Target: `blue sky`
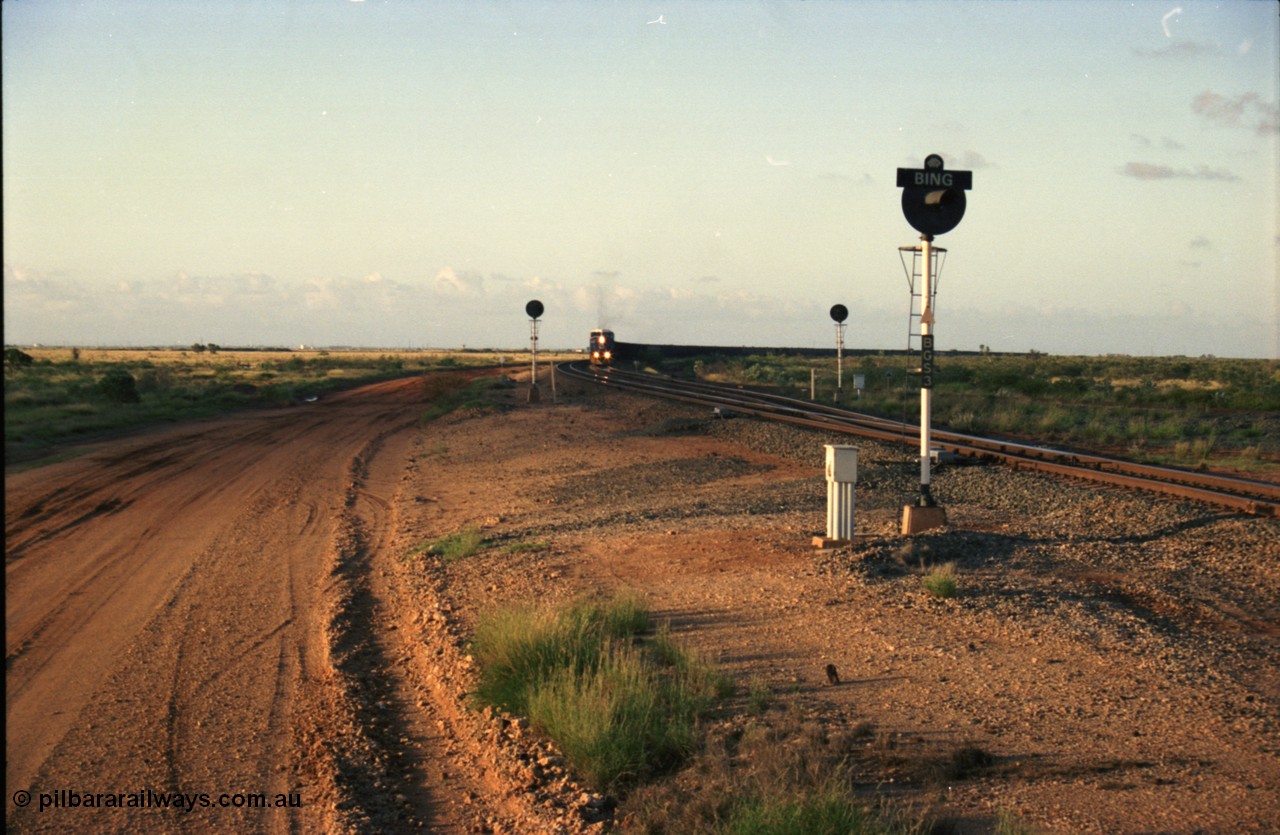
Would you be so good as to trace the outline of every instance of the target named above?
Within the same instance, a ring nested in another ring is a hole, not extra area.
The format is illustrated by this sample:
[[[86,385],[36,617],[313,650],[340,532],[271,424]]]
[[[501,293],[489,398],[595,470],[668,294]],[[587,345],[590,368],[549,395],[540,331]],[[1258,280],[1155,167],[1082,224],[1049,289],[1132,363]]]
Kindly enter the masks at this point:
[[[543,346],[576,348],[600,324],[627,341],[818,347],[835,341],[827,310],[837,301],[850,308],[848,345],[900,349],[907,341],[908,285],[897,247],[918,243],[901,212],[896,168],[919,167],[930,152],[974,174],[964,221],[935,242],[948,250],[938,289],[938,348],[1278,357],[1277,178],[1280,155],[1280,23],[1275,2],[891,2],[537,2],[5,0],[3,10],[4,337],[7,344],[350,345],[381,347],[518,347],[527,343],[526,300],[544,301]]]

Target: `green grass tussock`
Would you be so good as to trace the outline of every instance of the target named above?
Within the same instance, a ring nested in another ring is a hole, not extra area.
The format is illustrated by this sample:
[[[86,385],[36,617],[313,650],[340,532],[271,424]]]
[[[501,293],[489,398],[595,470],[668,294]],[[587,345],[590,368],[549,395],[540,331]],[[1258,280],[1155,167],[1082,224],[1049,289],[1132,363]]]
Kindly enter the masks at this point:
[[[957,592],[956,567],[955,562],[948,562],[934,568],[922,578],[922,583],[927,592],[936,598],[945,599],[954,597]]]
[[[488,544],[479,530],[475,528],[467,528],[462,530],[428,542],[415,549],[415,553],[427,553],[439,557],[446,562],[451,562],[469,557],[479,552]]]
[[[1025,822],[1017,812],[1007,809],[1001,809],[997,815],[994,835],[1036,835],[1037,830]]]
[[[494,402],[488,395],[494,388],[503,384],[501,380],[490,378],[480,378],[469,381],[461,374],[427,378],[424,383],[424,391],[431,400],[431,404],[420,416],[419,423],[424,425],[457,411],[474,410],[484,410],[493,408]]]
[[[866,813],[851,797],[848,792],[833,784],[819,790],[795,797],[780,796],[764,797],[758,796],[740,800],[729,812],[727,819],[716,831],[725,835],[865,835],[887,833],[891,830]]]
[[[480,667],[479,701],[525,717],[551,737],[576,769],[594,784],[610,789],[675,767],[698,745],[698,721],[730,688],[724,677],[695,655],[679,648],[664,632],[652,637],[650,616],[638,597],[624,595],[605,602],[581,601],[557,610],[517,608],[491,613],[478,624],[473,648]]]
[[[867,735],[859,730],[837,731],[806,718],[794,706],[783,706],[766,717],[751,719],[739,730],[713,735],[683,773],[688,778],[641,786],[626,801],[629,818],[625,831],[658,835],[778,835],[830,833],[845,835],[917,835],[936,830],[924,812],[873,799],[858,791],[859,777],[853,760]]]

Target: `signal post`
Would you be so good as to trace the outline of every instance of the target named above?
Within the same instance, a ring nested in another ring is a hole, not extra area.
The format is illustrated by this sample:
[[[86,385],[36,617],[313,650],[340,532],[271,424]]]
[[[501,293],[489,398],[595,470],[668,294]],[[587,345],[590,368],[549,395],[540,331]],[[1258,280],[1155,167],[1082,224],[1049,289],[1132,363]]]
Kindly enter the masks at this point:
[[[938,505],[931,492],[931,416],[934,358],[934,329],[936,318],[933,308],[934,286],[934,236],[951,231],[963,219],[966,203],[964,192],[972,188],[972,171],[947,171],[940,155],[932,154],[926,158],[924,169],[897,169],[897,185],[903,189],[902,208],[907,222],[921,234],[922,277],[920,443],[920,487],[916,504],[904,506],[902,528],[903,535],[925,531],[946,525],[946,510]]]
[[[838,405],[843,405],[842,375],[844,336],[846,325],[845,320],[848,316],[848,308],[842,304],[836,304],[830,308],[830,315],[835,323],[837,351],[837,385],[833,401]]]
[[[525,310],[531,324],[531,367],[530,386],[527,399],[530,403],[540,402],[540,397],[537,380],[537,347],[539,319],[544,311],[544,306],[540,300],[535,299],[529,301],[526,305]]]

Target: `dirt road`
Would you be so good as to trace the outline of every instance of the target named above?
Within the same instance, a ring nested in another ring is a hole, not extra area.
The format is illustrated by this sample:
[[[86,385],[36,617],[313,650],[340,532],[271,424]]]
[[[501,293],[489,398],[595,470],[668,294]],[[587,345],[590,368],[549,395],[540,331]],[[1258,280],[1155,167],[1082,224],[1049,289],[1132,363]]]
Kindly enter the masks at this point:
[[[333,786],[332,771],[359,767],[363,742],[348,690],[336,675],[332,648],[352,639],[334,630],[334,613],[351,603],[353,570],[390,531],[391,492],[424,399],[421,381],[412,379],[380,384],[311,404],[197,423],[109,443],[70,461],[6,476],[6,817],[21,831],[251,830],[281,832],[341,825],[349,805]],[[427,815],[435,799],[426,788],[400,803],[418,803]]]

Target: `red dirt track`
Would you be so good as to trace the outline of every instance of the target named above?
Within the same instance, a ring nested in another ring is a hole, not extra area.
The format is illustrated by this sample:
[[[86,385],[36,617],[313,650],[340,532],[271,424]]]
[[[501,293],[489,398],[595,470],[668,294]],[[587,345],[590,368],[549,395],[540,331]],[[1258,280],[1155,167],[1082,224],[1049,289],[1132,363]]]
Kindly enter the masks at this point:
[[[341,733],[327,635],[342,561],[374,548],[390,529],[388,485],[378,475],[400,459],[425,400],[420,378],[384,382],[308,405],[205,421],[102,444],[76,459],[6,476],[6,818],[19,831],[79,829],[117,831],[164,828],[313,831],[328,825],[335,800],[323,795],[325,761],[318,739]],[[301,807],[252,811],[211,805],[181,812],[131,809],[38,809],[39,795],[63,789],[82,792],[206,792],[217,805],[220,793],[300,794]],[[15,807],[20,789],[32,792],[30,806]]]

